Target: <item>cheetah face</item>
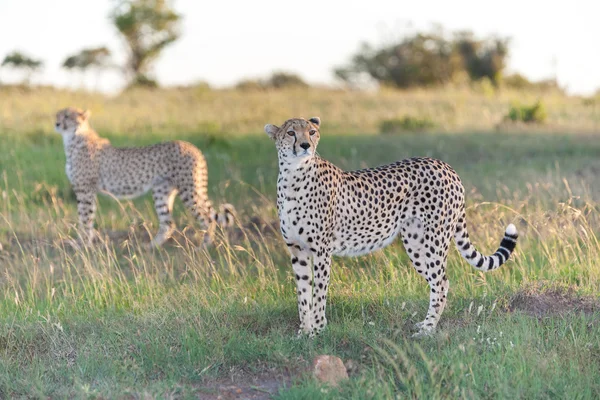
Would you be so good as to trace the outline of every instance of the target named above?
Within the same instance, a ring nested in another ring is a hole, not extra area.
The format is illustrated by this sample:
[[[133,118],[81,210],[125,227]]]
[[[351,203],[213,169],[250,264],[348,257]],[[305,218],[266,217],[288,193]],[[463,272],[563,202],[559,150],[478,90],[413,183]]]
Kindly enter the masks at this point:
[[[265,125],[265,131],[275,142],[280,158],[289,159],[302,159],[314,156],[320,136],[319,130],[321,121],[317,116],[307,120],[300,118],[289,119],[280,127],[270,124]]]
[[[70,107],[60,110],[56,115],[55,130],[62,135],[70,135],[74,134],[78,131],[80,127],[86,125],[91,114],[89,110],[87,111],[83,111],[79,109]]]

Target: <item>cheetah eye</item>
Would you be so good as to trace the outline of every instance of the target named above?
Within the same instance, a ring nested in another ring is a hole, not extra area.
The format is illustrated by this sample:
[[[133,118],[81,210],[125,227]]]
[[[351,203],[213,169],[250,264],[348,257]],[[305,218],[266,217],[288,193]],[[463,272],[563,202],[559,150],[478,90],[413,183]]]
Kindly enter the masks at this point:
[[[315,134],[316,134],[316,130],[312,129],[314,130],[310,130],[309,133],[311,136]]]
[[[288,131],[287,134],[291,136],[295,136],[295,132],[293,131]]]

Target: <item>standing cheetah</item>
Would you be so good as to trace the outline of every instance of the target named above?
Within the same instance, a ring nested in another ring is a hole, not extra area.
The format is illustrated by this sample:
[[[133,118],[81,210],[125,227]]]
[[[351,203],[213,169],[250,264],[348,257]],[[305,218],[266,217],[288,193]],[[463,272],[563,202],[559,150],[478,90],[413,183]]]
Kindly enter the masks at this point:
[[[196,218],[201,218],[210,231],[217,223],[225,227],[234,224],[234,207],[228,204],[222,205],[218,213],[213,207],[207,195],[207,169],[206,162],[201,152],[190,143],[179,141],[172,141],[139,148],[113,148],[108,140],[100,137],[89,125],[90,112],[72,108],[67,108],[57,112],[55,130],[62,135],[66,157],[66,173],[76,195],[80,225],[88,242],[92,242],[94,218],[96,207],[96,192],[102,191],[121,199],[132,199],[152,190],[155,207],[159,220],[159,229],[150,246],[161,246],[172,234],[175,228],[172,216],[172,209],[175,196],[179,195],[184,204]]]
[[[327,325],[325,313],[332,255],[354,256],[368,253],[389,245],[399,232],[405,248],[417,272],[426,279],[430,287],[430,302],[426,318],[417,325],[421,336],[434,331],[446,304],[449,285],[445,270],[450,243],[453,237],[462,256],[478,270],[487,271],[495,269],[507,261],[515,247],[518,234],[514,224],[508,225],[498,250],[492,256],[483,256],[470,242],[466,227],[464,189],[456,172],[445,162],[428,158],[414,158],[375,168],[346,172],[315,154],[320,135],[320,118],[289,119],[280,127],[268,123],[264,130],[275,142],[278,153],[279,171],[277,186],[277,204],[282,234],[291,255],[291,261],[296,280],[301,333],[316,335]]]

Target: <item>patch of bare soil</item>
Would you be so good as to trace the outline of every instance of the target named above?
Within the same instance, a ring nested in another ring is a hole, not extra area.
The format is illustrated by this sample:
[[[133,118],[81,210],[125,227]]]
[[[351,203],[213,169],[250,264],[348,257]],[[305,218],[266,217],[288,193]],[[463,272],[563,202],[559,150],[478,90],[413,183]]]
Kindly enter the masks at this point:
[[[262,400],[271,399],[274,395],[278,394],[280,390],[291,386],[292,378],[292,374],[288,371],[279,371],[273,369],[257,374],[253,374],[237,371],[229,378],[210,381],[198,387],[198,397],[204,400],[237,400],[241,399]]]
[[[589,296],[582,296],[577,294],[573,287],[543,284],[538,284],[522,289],[511,298],[508,307],[508,311],[519,311],[538,318],[553,316],[564,316],[570,314],[584,313],[589,315],[600,312],[600,300]]]

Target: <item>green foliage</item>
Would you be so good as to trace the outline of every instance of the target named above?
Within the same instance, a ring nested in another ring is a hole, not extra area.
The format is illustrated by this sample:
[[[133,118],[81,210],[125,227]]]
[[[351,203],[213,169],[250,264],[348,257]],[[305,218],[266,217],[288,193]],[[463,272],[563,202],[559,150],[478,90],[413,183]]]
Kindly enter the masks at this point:
[[[62,65],[62,67],[69,70],[74,69],[85,70],[91,67],[100,68],[107,67],[111,53],[109,49],[105,47],[97,47],[99,48],[82,49],[80,52],[66,58]]]
[[[124,39],[128,47],[128,60],[126,64],[126,69],[134,85],[147,86],[149,82],[157,83],[146,76],[150,71],[152,64],[164,49],[179,38],[179,24],[181,16],[174,12],[166,0],[119,0],[110,15],[111,20]]]
[[[361,80],[365,74],[381,84],[392,85],[401,88],[419,87],[445,84],[453,81],[463,72],[467,73],[472,80],[478,80],[487,76],[495,85],[499,84],[508,54],[508,40],[495,37],[481,39],[475,38],[471,32],[459,32],[449,36],[441,32],[434,31],[429,33],[420,33],[407,37],[398,43],[381,47],[374,47],[368,44],[363,44],[360,50],[353,57],[349,65],[337,68],[333,71],[337,78],[351,84]]]
[[[506,119],[514,122],[537,123],[544,123],[547,117],[547,113],[543,103],[541,101],[537,101],[537,102],[531,105],[525,105],[515,104],[511,105],[508,113]]]
[[[383,120],[380,125],[380,133],[385,134],[393,134],[405,132],[415,132],[424,131],[435,127],[435,123],[428,117],[422,117],[408,116],[408,115],[401,118]]]

